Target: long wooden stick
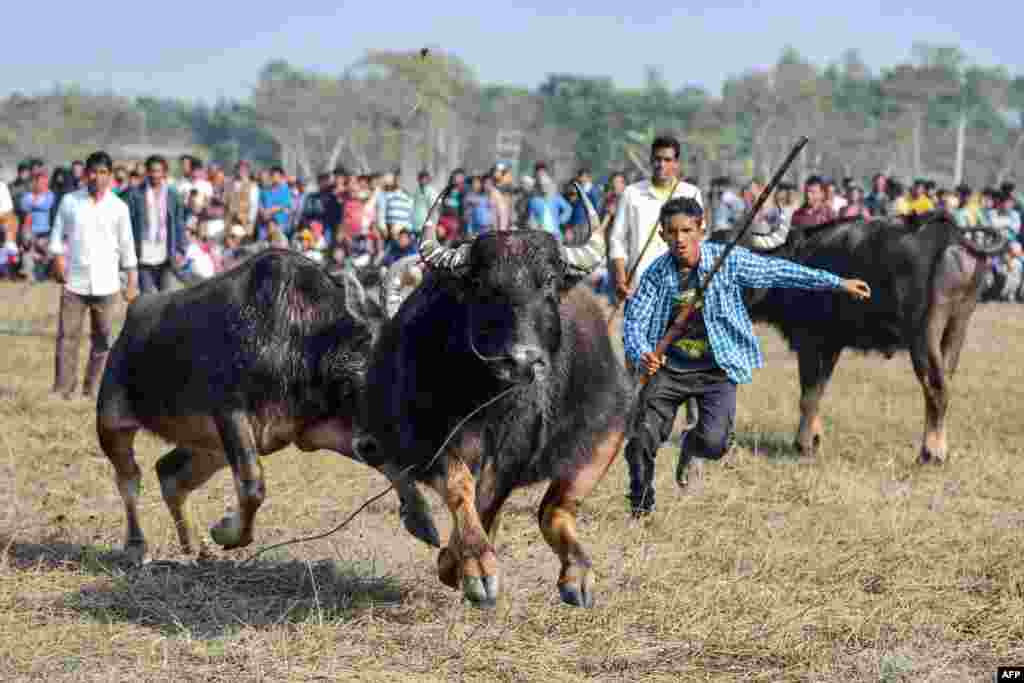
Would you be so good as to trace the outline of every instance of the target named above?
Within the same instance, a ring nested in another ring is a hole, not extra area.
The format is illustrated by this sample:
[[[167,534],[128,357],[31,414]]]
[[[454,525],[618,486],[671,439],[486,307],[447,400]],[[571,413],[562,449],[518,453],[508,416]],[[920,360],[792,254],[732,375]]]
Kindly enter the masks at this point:
[[[657,357],[663,357],[669,347],[685,330],[688,322],[702,299],[712,279],[724,264],[725,260],[746,234],[758,213],[797,156],[808,143],[808,137],[802,136],[772,178],[767,186],[762,190],[754,204],[745,216],[743,226],[738,234],[725,248],[698,288],[697,294],[690,304],[682,306],[679,313],[659,342],[654,351]],[[641,376],[639,383],[642,388],[652,376],[645,373]]]

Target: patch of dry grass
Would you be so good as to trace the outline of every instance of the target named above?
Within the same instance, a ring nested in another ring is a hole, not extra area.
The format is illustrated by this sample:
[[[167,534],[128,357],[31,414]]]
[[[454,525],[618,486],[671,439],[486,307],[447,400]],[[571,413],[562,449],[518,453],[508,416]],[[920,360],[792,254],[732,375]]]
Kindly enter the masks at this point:
[[[57,289],[0,284],[0,618],[0,680],[165,681],[274,680],[687,681],[983,681],[1001,664],[1024,663],[1024,512],[1020,510],[1023,390],[1019,372],[1024,316],[1020,306],[987,305],[976,314],[956,384],[950,424],[951,458],[943,468],[914,466],[923,402],[907,358],[843,357],[825,403],[827,437],[819,457],[798,459],[788,447],[797,421],[796,363],[773,331],[761,331],[768,364],[739,394],[739,449],[724,462],[708,464],[700,489],[683,496],[671,484],[676,450],[666,445],[659,464],[660,509],[649,522],[635,523],[625,515],[626,470],[621,459],[584,506],[579,527],[599,574],[598,606],[589,612],[562,607],[554,586],[559,565],[536,529],[535,512],[542,489],[517,492],[506,506],[499,546],[506,590],[495,611],[469,608],[434,576],[435,553],[401,531],[393,495],[375,504],[343,531],[323,541],[289,547],[242,568],[250,549],[198,564],[180,556],[151,465],[167,447],[144,435],[136,443],[146,473],[140,514],[155,561],[138,571],[120,565],[123,513],[108,464],[96,444],[91,403],[50,399]],[[257,542],[261,545],[326,529],[387,484],[381,476],[340,457],[289,450],[266,460],[269,497],[258,517]],[[227,478],[220,475],[192,498],[197,518],[210,525],[233,494]]]

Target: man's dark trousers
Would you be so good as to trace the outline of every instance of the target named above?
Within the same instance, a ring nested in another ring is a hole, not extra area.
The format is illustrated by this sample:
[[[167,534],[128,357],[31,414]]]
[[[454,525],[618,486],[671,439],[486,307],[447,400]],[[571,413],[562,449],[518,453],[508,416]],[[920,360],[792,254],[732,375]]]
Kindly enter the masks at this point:
[[[727,450],[736,410],[736,386],[721,369],[701,370],[680,370],[673,367],[670,358],[643,388],[639,400],[640,409],[636,417],[636,427],[626,449],[625,456],[629,466],[630,484],[629,498],[635,512],[648,512],[654,509],[654,491],[655,458],[660,445],[669,439],[678,409],[689,397],[694,397],[699,407],[699,416],[696,426],[685,435],[680,454],[681,470],[685,471],[685,466],[692,457],[720,459]]]

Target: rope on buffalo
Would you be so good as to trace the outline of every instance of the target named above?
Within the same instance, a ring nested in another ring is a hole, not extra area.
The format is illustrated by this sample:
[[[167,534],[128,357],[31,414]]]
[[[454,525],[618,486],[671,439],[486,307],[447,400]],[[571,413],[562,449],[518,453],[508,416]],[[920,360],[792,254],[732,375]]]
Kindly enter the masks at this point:
[[[389,487],[367,500],[343,521],[329,530],[317,534],[292,539],[265,547],[256,552],[241,563],[241,567],[247,565],[267,552],[291,545],[319,540],[330,536],[343,529],[369,506],[396,488],[393,481]],[[476,408],[460,420],[450,432],[444,441],[423,469],[428,471],[440,456],[451,440],[467,421],[478,413],[514,391],[528,385],[520,383],[509,387]],[[400,472],[397,479],[402,479],[417,466],[411,465]]]

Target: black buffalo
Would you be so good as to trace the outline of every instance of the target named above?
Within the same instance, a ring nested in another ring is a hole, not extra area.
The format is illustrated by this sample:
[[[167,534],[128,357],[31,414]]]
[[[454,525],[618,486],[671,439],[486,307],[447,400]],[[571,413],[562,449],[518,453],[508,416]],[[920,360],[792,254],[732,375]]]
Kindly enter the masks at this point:
[[[627,376],[612,349],[606,319],[595,296],[578,282],[603,260],[603,239],[597,234],[583,247],[563,247],[547,232],[530,230],[485,233],[457,249],[441,248],[432,238],[433,228],[427,226],[422,251],[429,268],[424,280],[383,328],[368,371],[366,427],[375,439],[373,452],[362,453],[368,463],[406,471],[435,490],[446,503],[453,519],[452,537],[437,559],[440,579],[476,603],[491,604],[499,591],[498,566],[494,545],[501,507],[514,488],[551,480],[537,514],[541,532],[562,563],[558,584],[564,602],[589,607],[593,601],[592,562],[576,537],[575,520],[578,506],[604,475],[623,443],[629,397]],[[460,424],[466,416],[509,389],[513,390]]]
[[[141,476],[132,445],[139,429],[147,430],[176,445],[155,464],[163,497],[175,522],[183,551],[192,552],[192,534],[185,510],[186,497],[227,463],[233,470],[241,514],[228,514],[210,531],[216,541],[226,548],[241,547],[252,541],[254,517],[266,494],[260,458],[294,443],[303,450],[329,449],[352,457],[358,448],[359,430],[354,420],[364,389],[368,356],[384,316],[351,272],[331,276],[315,263],[293,252],[270,249],[217,277],[180,291],[142,296],[130,306],[125,325],[112,350],[97,401],[97,429],[101,447],[114,466],[127,517],[126,551],[134,562],[144,559],[145,543],[138,521],[137,502]],[[379,469],[398,485],[407,529],[423,540],[439,546],[427,504],[414,487],[384,465]]]
[[[942,461],[947,449],[944,421],[949,400],[950,383],[956,371],[970,318],[977,304],[989,256],[1001,252],[1006,246],[1006,237],[989,227],[964,231],[942,214],[909,221],[842,219],[818,226],[789,229],[785,224],[745,238],[746,245],[760,252],[869,282],[873,294],[869,301],[857,301],[840,294],[787,289],[754,291],[747,297],[748,309],[754,321],[770,323],[779,330],[798,357],[801,392],[797,448],[806,453],[816,449],[821,439],[820,401],[843,348],[882,353],[887,357],[907,349],[925,397],[924,435],[918,462]],[[733,237],[734,231],[713,232],[712,239],[726,241]],[[984,244],[979,241],[982,236],[990,238]]]

